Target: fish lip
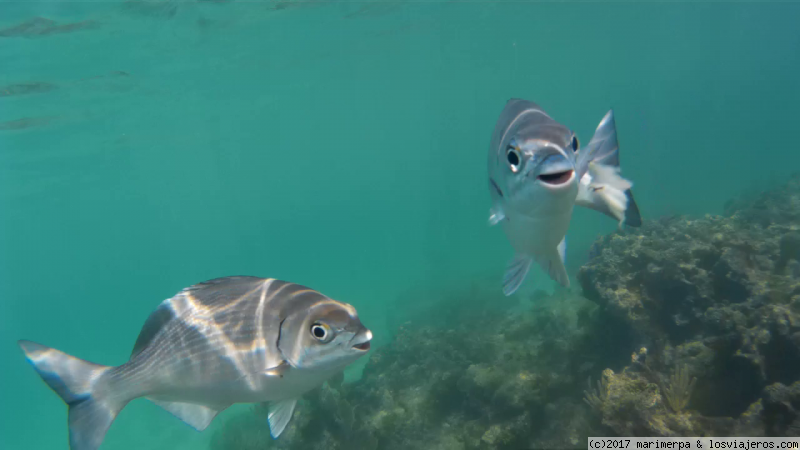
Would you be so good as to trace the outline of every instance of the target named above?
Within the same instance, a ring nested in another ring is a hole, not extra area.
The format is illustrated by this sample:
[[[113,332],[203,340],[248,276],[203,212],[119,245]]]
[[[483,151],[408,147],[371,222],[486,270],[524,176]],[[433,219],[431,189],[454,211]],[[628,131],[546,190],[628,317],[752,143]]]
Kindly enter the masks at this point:
[[[366,330],[362,335],[355,337],[357,338],[361,337],[360,342],[357,342],[350,347],[360,352],[366,352],[370,349],[371,345],[370,343],[373,336],[370,330]]]
[[[365,352],[369,350],[370,350],[371,345],[369,340],[365,342],[360,344],[354,345],[351,347],[359,351]]]
[[[551,186],[561,186],[566,184],[570,182],[574,177],[575,172],[572,168],[567,170],[561,171],[544,174],[540,174],[536,177],[538,181],[546,185]]]

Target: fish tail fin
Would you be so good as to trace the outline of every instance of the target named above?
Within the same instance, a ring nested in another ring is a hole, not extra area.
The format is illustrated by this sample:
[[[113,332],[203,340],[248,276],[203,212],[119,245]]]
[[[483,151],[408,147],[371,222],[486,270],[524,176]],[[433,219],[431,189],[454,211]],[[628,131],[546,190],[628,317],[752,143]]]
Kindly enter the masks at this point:
[[[106,381],[103,376],[111,367],[98,365],[73,357],[62,352],[30,341],[20,340],[18,342],[28,360],[46,384],[61,397],[68,406],[70,446],[71,450],[97,450],[111,424],[127,401],[121,402],[109,395],[104,395],[95,388],[101,382]]]
[[[586,176],[587,182],[580,182],[576,204],[598,211],[617,220],[620,226],[624,223],[633,226],[641,226],[641,218],[638,208],[632,197],[631,182],[621,177],[617,167],[596,164],[591,162]]]
[[[623,223],[635,227],[641,226],[641,216],[631,190],[632,183],[620,176],[619,147],[613,111],[609,110],[599,124],[594,135],[588,145],[579,151],[577,165],[577,170],[580,183],[577,204],[603,213],[618,220],[621,227]]]
[[[613,110],[609,110],[598,125],[594,134],[590,141],[585,148],[580,149],[578,153],[576,168],[579,181],[588,172],[590,162],[594,162],[605,165],[619,167],[619,147]]]
[[[628,196],[625,194],[631,189],[632,185],[629,181],[622,178],[619,174],[619,168],[611,166],[598,165],[591,163],[589,168],[589,172],[593,180],[589,188],[602,204],[604,204],[614,218],[618,218],[620,225],[624,222],[628,204]]]
[[[634,227],[641,227],[642,223],[641,215],[638,207],[633,196],[631,189],[624,191],[628,201],[627,203],[627,207],[625,211],[625,224]]]

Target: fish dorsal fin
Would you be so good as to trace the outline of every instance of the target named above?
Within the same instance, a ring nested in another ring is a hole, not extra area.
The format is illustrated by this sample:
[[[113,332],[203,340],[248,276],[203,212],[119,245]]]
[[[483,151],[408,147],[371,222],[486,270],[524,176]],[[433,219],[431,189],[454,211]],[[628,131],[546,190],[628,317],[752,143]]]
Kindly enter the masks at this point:
[[[252,276],[230,276],[205,281],[182,289],[172,300],[184,296],[191,299],[191,303],[213,308],[227,306],[240,301],[244,298],[248,298],[263,289],[266,282],[271,280]]]
[[[269,406],[268,418],[271,436],[275,439],[282,433],[290,421],[298,399],[290,399],[277,402],[270,403]]]
[[[195,404],[175,402],[159,401],[148,397],[149,400],[171,413],[198,431],[202,431],[206,429],[213,419],[223,410],[230,406],[215,406],[213,407]]]
[[[176,295],[162,302],[156,310],[152,312],[143,325],[132,352],[131,359],[149,345],[162,329],[167,324],[177,317],[174,308],[176,302],[187,301],[192,304],[199,304],[212,309],[237,301],[255,292],[262,287],[266,279],[249,276],[231,276],[209,280],[184,288]]]
[[[135,343],[131,356],[131,359],[137,355],[146,347],[168,322],[175,318],[174,312],[170,307],[168,301],[165,301],[154,311],[150,315],[146,320]]]
[[[259,277],[238,275],[240,276],[233,276],[221,277],[204,281],[184,288],[181,292],[200,292],[219,289],[234,289],[238,286],[242,287],[245,291],[253,285],[264,281],[264,279]]]

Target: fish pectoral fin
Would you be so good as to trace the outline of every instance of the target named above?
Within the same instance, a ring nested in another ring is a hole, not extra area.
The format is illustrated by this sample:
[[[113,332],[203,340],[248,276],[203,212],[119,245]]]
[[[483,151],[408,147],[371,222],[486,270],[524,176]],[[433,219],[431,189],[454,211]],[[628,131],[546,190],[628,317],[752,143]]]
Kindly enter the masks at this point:
[[[291,369],[291,365],[286,361],[282,361],[279,365],[268,369],[264,372],[267,376],[274,377],[283,378],[286,373]]]
[[[509,296],[517,290],[524,280],[529,270],[532,260],[531,256],[518,254],[509,263],[503,278],[503,291],[504,295]]]
[[[268,412],[268,419],[271,435],[275,440],[282,433],[290,421],[294,410],[297,403],[297,399],[290,399],[277,402],[273,402],[269,403]]]
[[[536,258],[537,262],[541,267],[551,278],[562,286],[566,288],[570,287],[570,282],[564,263],[566,248],[566,237],[561,242],[550,254]]]
[[[177,402],[162,401],[147,397],[150,401],[171,413],[198,431],[202,431],[206,429],[214,418],[222,411],[231,405],[217,406],[209,406],[197,404]]]
[[[502,210],[498,207],[490,208],[489,226],[493,226],[506,218]]]

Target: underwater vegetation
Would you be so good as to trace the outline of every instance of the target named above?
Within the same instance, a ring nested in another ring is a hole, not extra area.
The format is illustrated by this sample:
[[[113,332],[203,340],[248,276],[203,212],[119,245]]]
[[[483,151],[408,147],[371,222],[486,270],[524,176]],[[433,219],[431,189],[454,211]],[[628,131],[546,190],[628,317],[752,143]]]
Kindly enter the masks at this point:
[[[635,357],[625,376],[647,380],[664,385],[687,385],[690,376],[697,379],[691,398],[675,400],[675,389],[659,389],[674,411],[690,410],[691,419],[684,425],[660,429],[661,424],[641,424],[651,432],[700,435],[712,432],[710,418],[728,417],[754,421],[749,435],[784,435],[797,417],[795,399],[787,387],[800,380],[800,271],[797,232],[800,227],[800,176],[794,176],[783,186],[750,199],[728,202],[725,217],[706,217],[698,220],[676,217],[646,223],[640,230],[613,234],[599,239],[599,254],[580,270],[578,278],[587,297],[598,304],[614,323],[632,331],[632,341],[647,349],[646,355]],[[737,435],[734,424],[715,420],[716,431]],[[681,369],[679,379],[666,380],[666,374]],[[613,424],[615,420],[604,411],[604,421]],[[626,430],[611,426],[620,433]]]
[[[780,187],[753,198],[730,201],[723,216],[694,219],[674,217],[644,222],[641,228],[617,231],[596,241],[592,257],[577,274],[584,295],[559,288],[553,295],[537,292],[532,298],[504,297],[493,283],[478,283],[447,294],[432,293],[427,306],[406,315],[391,343],[373,351],[360,380],[352,383],[328,383],[304,396],[294,418],[279,440],[270,439],[264,405],[255,405],[249,413],[232,416],[212,439],[211,450],[293,449],[412,449],[479,450],[535,448],[584,448],[586,436],[795,436],[800,434],[800,218],[800,175]]]
[[[501,294],[493,282],[442,298],[428,316],[435,315],[437,320],[413,319],[399,329],[392,342],[374,352],[366,366],[361,380],[335,387],[328,384],[304,397],[304,402],[295,411],[295,417],[280,439],[273,441],[263,434],[266,423],[265,407],[253,407],[254,414],[235,417],[213,438],[213,450],[259,448],[294,449],[400,449],[417,448],[462,449],[521,448],[545,426],[553,438],[560,438],[565,427],[583,427],[589,414],[577,393],[584,385],[591,366],[580,362],[584,369],[573,367],[576,362],[566,357],[584,343],[578,324],[578,310],[596,307],[584,299],[565,293],[553,296],[540,295],[536,309],[523,312],[510,312],[515,303]],[[581,432],[573,432],[572,447],[580,443]],[[443,313],[461,309],[454,317]],[[581,377],[572,376],[577,370],[583,370]]]

